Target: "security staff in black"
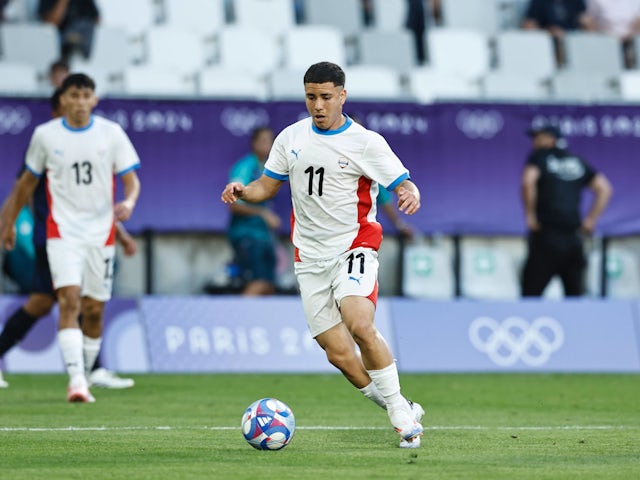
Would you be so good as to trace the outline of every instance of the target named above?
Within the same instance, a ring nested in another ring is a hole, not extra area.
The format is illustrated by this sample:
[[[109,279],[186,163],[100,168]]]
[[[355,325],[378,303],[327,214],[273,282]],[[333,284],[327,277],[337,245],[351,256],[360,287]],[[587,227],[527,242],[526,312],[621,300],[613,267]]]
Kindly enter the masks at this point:
[[[591,234],[594,230],[596,222],[606,207],[612,194],[612,188],[606,177],[592,168],[581,158],[558,146],[561,133],[555,126],[545,125],[526,131],[533,141],[533,150],[527,159],[522,178],[522,194],[528,231],[528,255],[522,275],[522,295],[526,297],[541,296],[553,276],[558,275],[562,282],[565,296],[580,296],[584,294],[584,277],[586,262],[582,238],[584,234]],[[582,190],[587,186],[595,195],[587,216],[581,218],[580,207]]]

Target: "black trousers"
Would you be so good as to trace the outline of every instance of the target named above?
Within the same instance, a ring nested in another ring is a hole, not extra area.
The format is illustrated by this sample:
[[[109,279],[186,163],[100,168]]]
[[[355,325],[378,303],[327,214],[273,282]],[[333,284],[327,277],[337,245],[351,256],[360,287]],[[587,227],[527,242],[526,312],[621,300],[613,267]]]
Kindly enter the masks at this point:
[[[565,296],[580,296],[584,294],[586,261],[583,242],[581,235],[578,231],[567,231],[543,229],[535,232],[530,232],[528,239],[528,256],[523,270],[522,281],[522,295],[526,297],[540,296],[554,275],[558,275],[562,281]]]

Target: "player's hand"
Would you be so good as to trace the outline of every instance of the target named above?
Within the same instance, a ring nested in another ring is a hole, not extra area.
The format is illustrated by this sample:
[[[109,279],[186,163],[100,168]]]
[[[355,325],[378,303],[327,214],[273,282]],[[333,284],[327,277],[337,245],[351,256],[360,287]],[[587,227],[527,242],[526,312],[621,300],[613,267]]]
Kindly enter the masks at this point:
[[[134,202],[127,200],[123,200],[115,205],[114,212],[117,220],[122,221],[128,220],[132,213],[135,206]]]
[[[527,215],[526,217],[527,229],[530,231],[535,232],[540,230],[540,225],[535,215]]]
[[[5,250],[10,251],[15,248],[16,238],[16,229],[15,225],[5,225],[3,229],[0,232],[0,239],[1,243]]]
[[[589,217],[585,217],[582,222],[582,223],[581,227],[583,232],[590,235],[595,231],[595,224],[596,222]]]
[[[419,195],[409,190],[404,187],[400,187],[397,191],[398,199],[398,209],[408,215],[412,215],[417,212],[420,207],[420,200]]]
[[[244,193],[244,185],[238,182],[233,182],[226,185],[222,193],[221,198],[222,201],[227,204],[235,203],[239,199],[241,198]]]
[[[121,235],[119,240],[123,250],[124,255],[129,257],[135,255],[137,252],[137,242],[132,236],[128,235]]]
[[[265,222],[271,230],[276,230],[281,226],[281,221],[279,217],[273,212],[271,210],[265,209],[262,215]]]

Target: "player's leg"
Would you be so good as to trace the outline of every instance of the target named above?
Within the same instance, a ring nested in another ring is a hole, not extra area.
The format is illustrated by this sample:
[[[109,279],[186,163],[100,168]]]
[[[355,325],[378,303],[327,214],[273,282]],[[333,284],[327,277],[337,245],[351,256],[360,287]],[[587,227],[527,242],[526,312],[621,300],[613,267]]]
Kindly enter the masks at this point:
[[[540,297],[556,272],[557,265],[553,249],[547,240],[545,231],[531,233],[528,240],[528,253],[522,274],[522,296],[529,297]]]
[[[585,270],[587,265],[587,261],[584,252],[584,246],[582,240],[578,234],[568,234],[566,239],[567,245],[566,251],[563,260],[560,276],[563,285],[565,296],[570,297],[575,297],[584,295],[585,289]]]
[[[84,258],[86,254],[84,249],[60,239],[50,239],[47,243],[47,254],[59,306],[58,341],[69,377],[67,392],[68,401],[90,402],[95,401],[88,390],[88,384],[85,374],[83,350],[83,335],[77,320],[81,310],[81,287],[83,275]]]
[[[31,293],[26,302],[8,318],[0,335],[0,360],[14,346],[24,338],[27,333],[39,319],[50,312],[55,302],[49,267],[45,247],[36,245],[32,288]],[[8,383],[3,380],[0,383],[0,387],[7,387]]]

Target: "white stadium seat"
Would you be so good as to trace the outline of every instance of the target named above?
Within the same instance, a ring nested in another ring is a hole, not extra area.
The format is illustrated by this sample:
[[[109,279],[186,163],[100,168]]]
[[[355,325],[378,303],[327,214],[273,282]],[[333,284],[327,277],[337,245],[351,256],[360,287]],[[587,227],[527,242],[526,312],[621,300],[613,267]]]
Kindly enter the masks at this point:
[[[194,33],[202,38],[207,38],[215,35],[226,24],[225,15],[225,0],[186,0],[165,0],[166,25],[175,28]],[[185,8],[187,4],[189,8]]]
[[[490,68],[490,58],[489,39],[487,35],[477,31],[457,29],[438,28],[430,30],[427,34],[427,42],[429,63],[430,67],[441,72],[451,73],[469,78],[478,78],[485,74]]]
[[[16,94],[31,95],[39,93],[38,78],[38,74],[36,68],[31,65],[22,63],[0,62],[0,95],[9,95]]]
[[[235,17],[235,21],[238,26],[266,31],[273,34],[280,35],[287,31],[295,25],[295,14],[292,0],[234,0],[233,2]]]
[[[135,66],[126,68],[123,77],[123,87],[124,93],[143,97],[148,96],[191,96],[196,94],[195,84],[192,79],[178,72],[151,66]]]
[[[229,26],[220,32],[218,38],[218,62],[219,66],[232,70],[248,72],[252,74],[264,75],[276,69],[281,62],[281,50],[275,34],[251,28],[234,26]]]
[[[227,69],[223,67],[214,66],[205,69],[200,72],[199,92],[202,96],[229,99],[256,100],[261,101],[267,98],[266,83],[258,76],[242,71]]]
[[[1,24],[0,29],[0,43],[2,47],[3,61],[15,63],[25,63],[35,67],[39,74],[47,74],[50,64],[58,59],[60,53],[58,29],[47,23],[28,23],[26,24]]]
[[[286,67],[290,69],[302,69],[306,70],[310,65],[320,61],[330,61],[338,64],[344,67],[346,62],[346,53],[343,35],[337,28],[330,26],[319,26],[312,25],[308,26],[301,26],[293,28],[287,31],[284,36],[283,51],[283,55]]]
[[[205,66],[206,60],[204,45],[203,41],[194,33],[187,31],[164,26],[156,26],[149,29],[145,34],[147,50],[146,63],[151,66],[174,70],[186,74],[193,74]]]
[[[348,97],[353,100],[375,100],[382,101],[401,100],[404,98],[399,73],[392,68],[381,66],[374,66],[358,65],[345,68],[346,82],[346,89],[348,93]]]

